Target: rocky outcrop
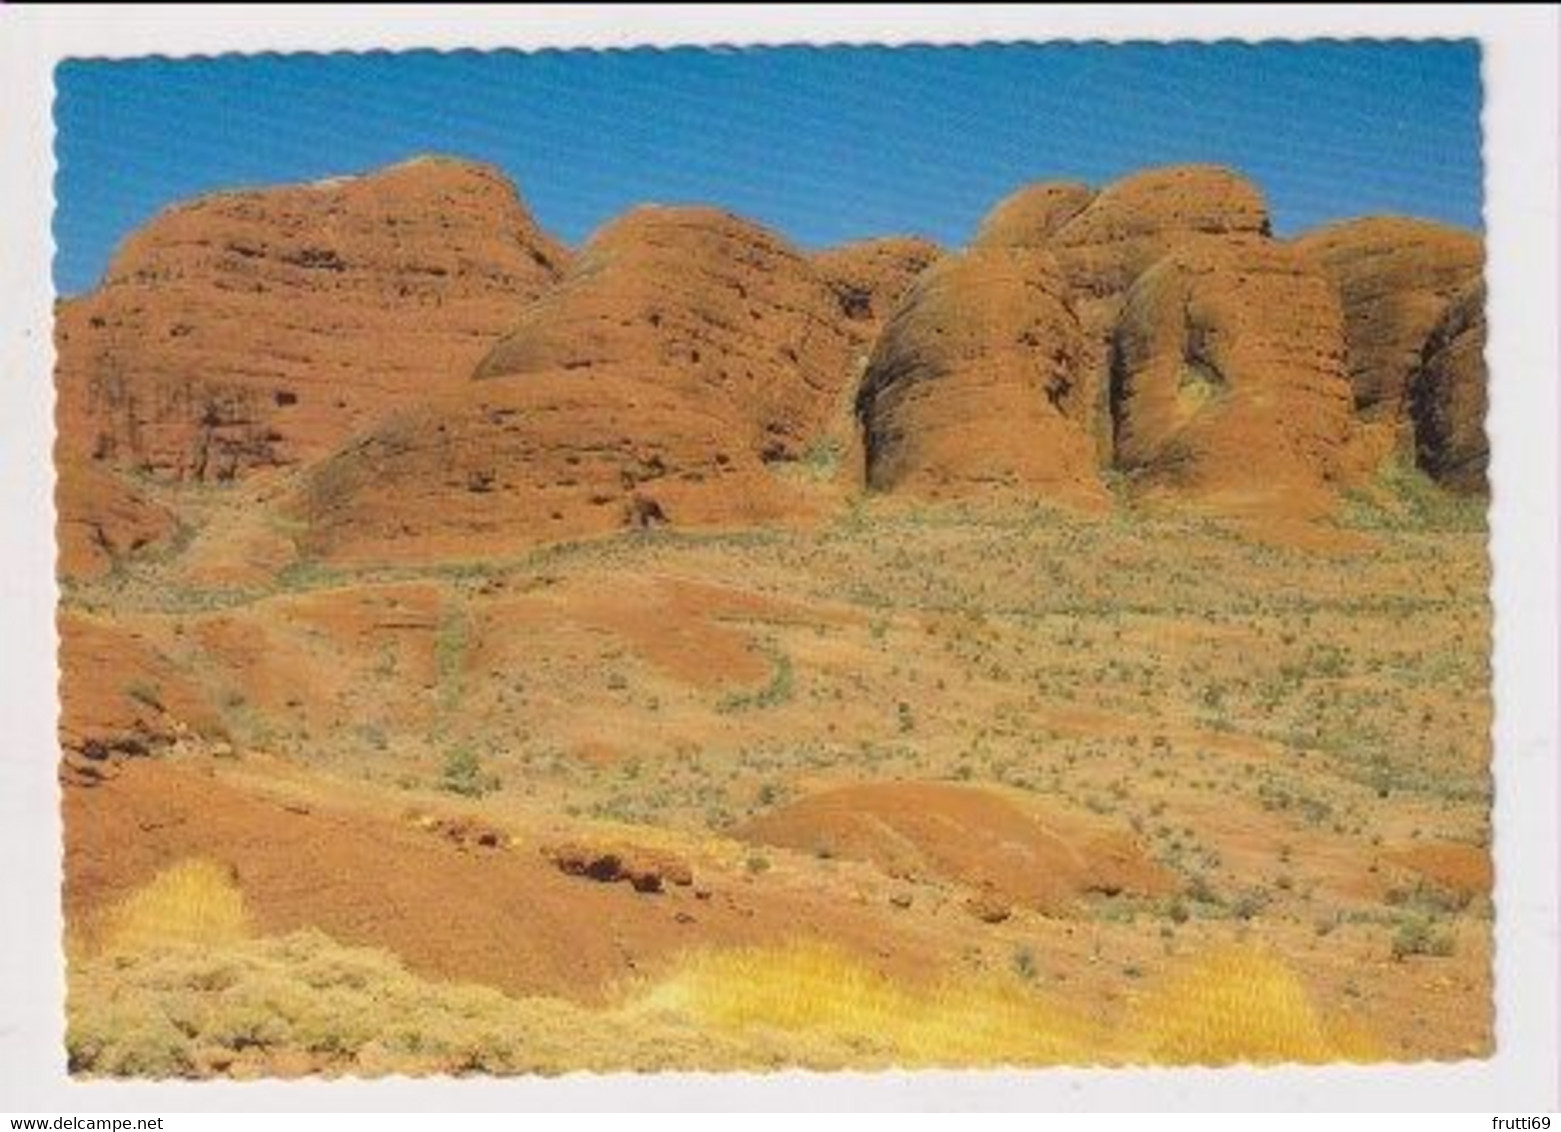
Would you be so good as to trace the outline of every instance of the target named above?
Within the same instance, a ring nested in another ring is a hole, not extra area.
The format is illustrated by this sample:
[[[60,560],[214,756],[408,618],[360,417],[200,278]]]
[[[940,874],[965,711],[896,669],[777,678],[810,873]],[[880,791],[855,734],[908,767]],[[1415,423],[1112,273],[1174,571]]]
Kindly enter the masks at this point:
[[[1202,236],[1220,237],[1267,236],[1270,231],[1269,215],[1261,190],[1239,174],[1219,166],[1187,165],[1149,169],[1117,181],[1102,189],[1087,206],[1059,228],[1047,245],[1057,249],[1072,286],[1083,295],[1094,298],[1124,293],[1138,275],[1179,243]]]
[[[1345,321],[1349,371],[1356,413],[1365,421],[1409,425],[1409,382],[1422,360],[1427,341],[1451,299],[1480,276],[1483,259],[1482,241],[1472,233],[1432,222],[1396,217],[1375,217],[1326,226],[1295,240],[1296,251],[1333,282],[1341,298]]]
[[[1082,212],[1096,196],[1094,190],[1079,182],[1039,182],[1024,187],[1000,201],[983,219],[972,247],[984,248],[1048,247],[1058,231]]]
[[[418,400],[442,381],[462,380],[527,303],[552,284],[566,261],[565,250],[539,230],[505,177],[489,167],[442,159],[420,159],[363,176],[265,190],[218,193],[171,208],[129,238],[120,248],[97,290],[62,305],[57,322],[59,425],[69,458],[90,459],[172,480],[227,480],[257,469],[316,460],[388,411]]]
[[[1145,270],[1175,249],[1266,239],[1270,221],[1261,193],[1229,170],[1211,166],[1177,166],[1146,171],[1095,191],[1073,182],[1042,182],[1022,188],[989,212],[969,252],[929,269],[878,341],[859,400],[866,438],[868,479],[871,486],[933,495],[968,494],[999,484],[1086,503],[1105,497],[1096,469],[1113,462],[1113,418],[1108,400],[1112,343],[1128,290]]]
[[[1254,236],[1220,243],[1184,245],[1139,277],[1129,294],[1115,337],[1111,397],[1117,463],[1141,489],[1215,501],[1239,510],[1281,507],[1287,513],[1327,510],[1351,427],[1349,384],[1344,369],[1344,329],[1338,302],[1330,283],[1291,250]]]
[[[602,846],[573,841],[541,847],[541,855],[563,874],[604,883],[627,882],[637,893],[661,893],[669,885],[685,887],[693,884],[693,871],[687,861],[670,851],[623,844]]]
[[[1112,460],[1108,398],[1110,343],[1128,290],[1139,275],[1167,253],[1184,244],[1267,234],[1270,226],[1266,204],[1258,188],[1233,171],[1213,165],[1183,165],[1149,169],[1117,181],[1096,192],[1074,182],[1041,182],[1024,188],[1002,201],[983,221],[975,245],[981,248],[1042,248],[1052,253],[1081,332],[1076,381],[1084,426],[1094,439],[1096,461],[1103,466]]]
[[[1105,499],[1084,425],[1088,408],[1079,387],[1080,329],[1066,298],[1066,286],[1049,254],[1027,249],[983,248],[943,259],[925,272],[881,335],[873,353],[856,403],[866,439],[867,482],[875,489],[903,491],[934,498],[958,497],[1004,489],[1095,504]]]
[[[812,262],[836,297],[845,328],[859,348],[868,348],[918,276],[942,254],[938,246],[930,241],[908,237],[892,237],[851,243],[814,254]]]
[[[713,209],[647,207],[634,210],[596,234],[557,290],[526,310],[518,323],[485,357],[475,373],[479,379],[524,378],[553,372],[589,382],[603,375],[632,375],[642,384],[685,394],[728,417],[741,434],[733,439],[768,462],[796,459],[839,399],[848,377],[851,346],[835,294],[807,260],[783,241],[757,225]]]
[[[641,383],[631,376],[580,377],[555,372],[473,383],[391,418],[310,471],[292,507],[309,528],[302,545],[310,553],[341,561],[471,559],[545,542],[672,525],[687,527],[758,524],[783,518],[795,502],[784,486],[733,432],[731,414],[674,390]]]
[[[874,239],[805,256],[765,229],[714,208],[642,207],[608,224],[575,256],[542,234],[502,175],[481,165],[426,158],[358,178],[211,196],[171,209],[125,243],[98,289],[59,308],[59,462],[79,484],[87,467],[181,481],[223,481],[275,466],[306,465],[299,478],[256,486],[289,493],[301,552],[354,561],[487,554],[545,541],[659,526],[726,526],[778,521],[835,505],[858,483],[926,499],[1007,493],[1092,507],[1107,503],[1101,469],[1121,469],[1148,492],[1248,504],[1270,488],[1318,499],[1387,450],[1352,442],[1353,465],[1335,454],[1352,425],[1335,378],[1347,374],[1360,415],[1413,418],[1422,466],[1449,485],[1478,491],[1485,460],[1478,310],[1448,303],[1479,278],[1479,239],[1440,226],[1399,220],[1353,222],[1312,234],[1288,249],[1272,241],[1262,193],[1237,174],[1212,165],[1154,168],[1096,190],[1073,182],[1037,182],[999,202],[966,252],[947,256],[918,238]],[[64,570],[90,573],[168,533],[173,523],[120,479],[60,492]]]
[[[338,454],[311,476],[300,504],[321,551],[332,555],[446,553],[446,548],[493,549],[553,539],[664,525],[715,526],[770,521],[797,508],[796,494],[775,472],[803,457],[850,389],[852,344],[834,292],[809,261],[762,228],[713,209],[644,207],[614,222],[590,241],[559,285],[532,306],[476,367],[472,382],[393,418]]]
[[[1414,426],[1417,462],[1437,483],[1464,494],[1488,492],[1489,443],[1486,431],[1487,397],[1485,286],[1480,280],[1469,283],[1453,297],[1427,339],[1420,364],[1409,384],[1410,415]]]

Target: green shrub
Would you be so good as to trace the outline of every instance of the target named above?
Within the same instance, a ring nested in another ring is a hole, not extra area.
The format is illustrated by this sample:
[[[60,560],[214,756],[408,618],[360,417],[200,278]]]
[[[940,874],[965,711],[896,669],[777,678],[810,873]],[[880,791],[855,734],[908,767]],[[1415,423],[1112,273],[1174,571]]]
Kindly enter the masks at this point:
[[[1454,941],[1450,932],[1436,928],[1431,921],[1421,918],[1414,918],[1403,921],[1394,935],[1391,944],[1392,957],[1399,961],[1413,955],[1451,956],[1454,950]]]
[[[502,786],[501,779],[495,774],[485,770],[478,755],[470,748],[462,746],[452,749],[447,756],[442,770],[441,787],[449,792],[468,797],[479,797],[497,790]]]
[[[765,687],[752,692],[730,694],[717,703],[716,710],[723,713],[731,713],[775,707],[792,699],[795,692],[795,680],[792,662],[786,654],[777,650],[770,650],[769,655],[772,662],[771,678]]]

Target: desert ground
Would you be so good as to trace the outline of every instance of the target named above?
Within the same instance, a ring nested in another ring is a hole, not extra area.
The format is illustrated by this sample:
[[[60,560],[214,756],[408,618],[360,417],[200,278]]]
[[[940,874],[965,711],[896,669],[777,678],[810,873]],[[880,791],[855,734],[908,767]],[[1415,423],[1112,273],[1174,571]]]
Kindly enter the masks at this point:
[[[897,238],[807,256],[745,221],[708,209],[640,209],[573,250],[545,236],[495,170],[442,159],[316,185],[222,194],[177,206],[128,240],[99,288],[59,309],[61,748],[70,1068],[81,1075],[164,1077],[1463,1059],[1492,1052],[1490,653],[1478,237],[1411,220],[1364,220],[1286,242],[1272,238],[1258,189],[1210,166],[1150,171],[1103,189],[1039,184],[1001,202],[962,252]]]

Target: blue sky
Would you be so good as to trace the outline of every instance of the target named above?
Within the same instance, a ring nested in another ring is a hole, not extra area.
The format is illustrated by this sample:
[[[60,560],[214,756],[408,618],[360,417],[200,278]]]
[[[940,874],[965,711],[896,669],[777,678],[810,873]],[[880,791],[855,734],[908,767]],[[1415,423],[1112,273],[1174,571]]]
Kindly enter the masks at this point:
[[[785,48],[761,50],[319,55],[64,62],[57,71],[56,286],[67,295],[92,287],[121,238],[175,200],[206,191],[358,172],[429,151],[489,161],[508,171],[541,224],[572,244],[637,202],[714,203],[767,224],[808,248],[874,235],[921,234],[951,245],[966,241],[991,203],[1031,179],[1074,178],[1098,184],[1145,165],[1192,161],[1232,164],[1263,185],[1281,236],[1355,214],[1400,213],[1480,227],[1479,54],[1473,42],[1127,45],[1064,44],[941,49]]]

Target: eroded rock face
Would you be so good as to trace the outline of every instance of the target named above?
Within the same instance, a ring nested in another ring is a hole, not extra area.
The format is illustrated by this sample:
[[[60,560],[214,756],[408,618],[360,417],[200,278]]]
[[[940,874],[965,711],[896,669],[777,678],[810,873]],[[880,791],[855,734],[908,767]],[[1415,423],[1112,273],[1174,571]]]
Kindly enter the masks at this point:
[[[1344,323],[1333,288],[1294,251],[1255,236],[1218,245],[1194,244],[1175,250],[1139,278],[1130,291],[1114,341],[1112,399],[1117,464],[1143,488],[1256,509],[1280,505],[1289,513],[1326,509],[1351,429],[1349,384],[1344,370]]]
[[[628,528],[740,525],[773,520],[796,510],[799,498],[777,471],[804,456],[850,390],[852,346],[836,295],[808,260],[758,226],[709,208],[639,208],[593,237],[556,288],[531,306],[479,364],[467,385],[398,415],[335,456],[310,477],[299,503],[322,554],[386,556],[468,554]]]
[[[1074,182],[1042,182],[1027,186],[1000,202],[983,221],[975,247],[1042,248],[1052,252],[1081,331],[1077,377],[1084,426],[1094,439],[1096,461],[1103,466],[1111,462],[1111,425],[1107,396],[1111,340],[1128,290],[1139,275],[1170,251],[1185,244],[1266,235],[1271,224],[1261,190],[1235,172],[1213,165],[1184,165],[1148,169],[1114,182],[1097,192]]]
[[[937,245],[927,240],[904,237],[892,237],[851,243],[815,254],[811,260],[836,297],[844,327],[859,346],[869,348],[881,329],[920,274],[942,254]]]
[[[1423,467],[1460,490],[1479,490],[1485,457],[1479,310],[1451,303],[1479,278],[1479,239],[1440,226],[1391,219],[1338,225],[1286,247],[1272,241],[1262,193],[1234,172],[1209,165],[1151,169],[1095,191],[1070,181],[1028,185],[993,208],[970,250],[950,257],[911,237],[865,241],[805,256],[765,229],[715,209],[643,207],[613,221],[572,257],[537,228],[502,175],[471,163],[422,159],[363,177],[264,191],[220,194],[173,208],[126,242],[98,290],[59,308],[60,463],[79,486],[96,470],[135,469],[167,480],[222,481],[274,466],[308,465],[296,482],[255,481],[290,495],[302,550],[335,559],[465,557],[624,529],[766,523],[837,505],[864,473],[871,487],[930,499],[1004,493],[1094,507],[1107,503],[1100,469],[1119,467],[1150,491],[1247,506],[1273,488],[1313,503],[1342,479],[1336,450],[1353,426],[1336,378],[1347,371],[1361,416],[1412,415]],[[169,532],[173,521],[121,479],[61,490],[63,568],[89,574]]]
[[[724,408],[627,376],[600,375],[586,379],[557,371],[471,383],[396,416],[310,471],[293,507],[308,527],[305,551],[339,561],[471,560],[545,542],[666,526],[709,527],[765,523],[785,517],[798,503],[783,483],[746,447]]]
[[[1057,230],[1050,244],[1073,254],[1061,256],[1074,286],[1092,297],[1122,291],[1165,252],[1188,236],[1238,237],[1270,234],[1270,221],[1265,200],[1259,188],[1233,170],[1211,165],[1184,165],[1148,169],[1107,185],[1077,214]]]
[[[992,485],[1027,488],[1076,502],[1100,502],[1105,497],[1096,469],[1114,462],[1109,388],[1111,344],[1128,290],[1143,272],[1173,249],[1266,238],[1270,219],[1258,189],[1229,170],[1212,166],[1179,166],[1147,170],[1096,192],[1072,182],[1042,182],[1021,189],[991,210],[970,250],[927,271],[877,343],[858,403],[865,429],[869,483],[878,489],[911,490],[927,495],[972,494]]]
[[[1002,248],[1047,247],[1059,230],[1086,208],[1095,197],[1094,189],[1079,182],[1040,182],[1023,187],[1002,200],[984,218],[972,246]]]
[[[1349,370],[1356,413],[1364,420],[1408,424],[1408,389],[1411,376],[1419,367],[1428,339],[1451,299],[1481,275],[1483,243],[1474,233],[1426,221],[1392,217],[1374,217],[1327,226],[1294,241],[1298,252],[1333,282],[1340,295],[1345,318]]]
[[[59,421],[68,456],[138,469],[163,479],[220,481],[263,468],[316,460],[387,411],[419,399],[440,382],[462,380],[528,302],[552,284],[567,259],[563,249],[538,229],[504,176],[489,167],[441,159],[420,159],[360,177],[272,189],[216,194],[173,207],[131,236],[119,250],[97,290],[62,305],[57,325]]]
[[[748,434],[735,439],[770,462],[797,459],[842,395],[849,377],[851,343],[835,293],[808,260],[766,229],[715,209],[644,207],[612,222],[592,239],[558,289],[528,309],[476,369],[478,379],[522,378],[543,373],[566,373],[586,382],[604,375],[632,375],[641,383],[683,393],[730,417],[732,425]]]
[[[1437,483],[1467,495],[1488,492],[1489,444],[1485,426],[1487,410],[1486,325],[1486,291],[1482,280],[1470,282],[1452,298],[1425,342],[1421,364],[1409,383],[1410,413],[1414,425],[1417,462]]]
[[[1105,499],[1083,420],[1088,407],[1079,388],[1080,330],[1055,263],[1047,253],[1026,249],[984,248],[945,258],[926,271],[883,332],[873,352],[857,403],[866,441],[867,478],[871,487],[943,499],[1011,489],[1092,504]]]

